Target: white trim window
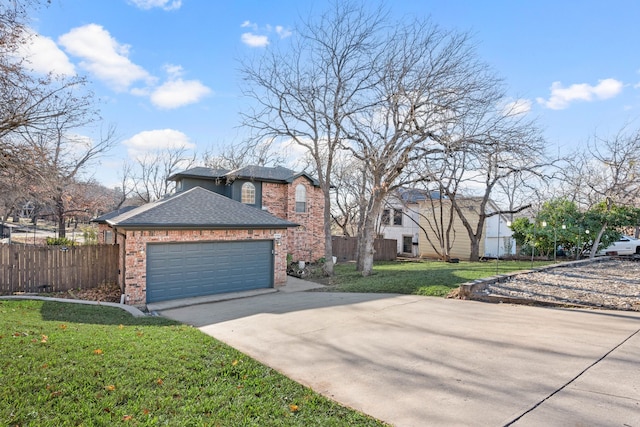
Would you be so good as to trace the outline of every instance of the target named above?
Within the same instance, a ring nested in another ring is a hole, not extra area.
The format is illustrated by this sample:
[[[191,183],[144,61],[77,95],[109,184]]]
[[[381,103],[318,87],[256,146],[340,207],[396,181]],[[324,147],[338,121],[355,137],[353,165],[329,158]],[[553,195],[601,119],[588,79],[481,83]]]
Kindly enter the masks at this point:
[[[255,198],[256,192],[254,184],[249,182],[247,182],[242,185],[241,192],[241,202],[245,204],[255,205]]]
[[[306,187],[302,184],[296,185],[295,196],[295,209],[297,213],[303,213],[307,211],[307,202]]]

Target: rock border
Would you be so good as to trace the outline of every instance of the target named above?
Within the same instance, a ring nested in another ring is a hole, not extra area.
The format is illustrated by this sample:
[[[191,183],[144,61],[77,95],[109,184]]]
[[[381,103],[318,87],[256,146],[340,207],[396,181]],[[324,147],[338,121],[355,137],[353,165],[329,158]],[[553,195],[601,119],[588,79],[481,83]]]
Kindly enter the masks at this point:
[[[463,283],[458,287],[458,299],[497,303],[510,303],[524,305],[531,305],[561,307],[597,308],[591,305],[566,302],[559,302],[543,301],[531,299],[488,294],[484,291],[492,284],[506,282],[515,276],[534,273],[554,269],[579,267],[584,265],[607,261],[614,257],[609,256],[604,256],[593,259],[587,259],[572,261],[549,265],[527,270],[522,270],[475,280],[471,282]]]

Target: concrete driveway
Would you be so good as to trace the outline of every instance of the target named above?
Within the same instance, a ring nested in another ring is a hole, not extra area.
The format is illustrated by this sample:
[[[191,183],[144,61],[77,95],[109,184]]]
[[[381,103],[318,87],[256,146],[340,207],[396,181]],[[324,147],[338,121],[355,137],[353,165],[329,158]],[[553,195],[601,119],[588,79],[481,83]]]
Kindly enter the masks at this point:
[[[640,313],[531,307],[412,296],[310,292],[279,292],[234,300],[163,310],[161,315],[193,325],[299,382],[341,403],[396,426],[503,426],[571,426],[599,425],[640,426]]]

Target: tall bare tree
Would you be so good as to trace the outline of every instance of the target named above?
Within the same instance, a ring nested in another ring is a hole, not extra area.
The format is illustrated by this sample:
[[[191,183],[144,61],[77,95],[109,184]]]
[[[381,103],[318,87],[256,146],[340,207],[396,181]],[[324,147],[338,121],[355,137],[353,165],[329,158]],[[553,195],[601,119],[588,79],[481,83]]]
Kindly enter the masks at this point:
[[[245,111],[243,124],[253,130],[253,139],[257,141],[292,141],[307,151],[315,166],[315,170],[324,198],[325,273],[333,275],[331,234],[331,179],[334,168],[334,156],[341,149],[345,136],[344,130],[348,118],[371,102],[367,95],[375,83],[374,73],[377,57],[381,52],[381,34],[385,24],[385,15],[379,8],[369,12],[361,5],[348,1],[334,3],[328,11],[308,20],[297,28],[287,50],[280,50],[278,45],[271,45],[263,56],[254,61],[248,60],[241,65],[245,83],[244,94],[253,100],[255,106]]]
[[[136,167],[133,180],[133,192],[141,202],[147,203],[161,198],[171,193],[174,189],[175,182],[167,180],[170,176],[182,170],[188,169],[193,166],[196,160],[196,155],[188,149],[184,147],[177,147],[175,148],[168,148],[154,152],[150,152],[136,159]]]
[[[66,236],[65,220],[71,205],[70,195],[72,186],[81,179],[91,165],[95,163],[99,157],[105,154],[118,142],[115,133],[115,127],[111,126],[95,140],[84,136],[73,133],[77,128],[91,124],[93,111],[89,104],[84,104],[85,110],[79,107],[74,116],[58,116],[50,123],[49,128],[42,131],[30,131],[24,134],[25,140],[37,156],[32,177],[39,186],[43,189],[49,204],[53,211],[58,224],[58,234],[61,238]]]
[[[545,169],[550,163],[545,156],[546,143],[534,121],[521,114],[517,114],[512,110],[505,110],[503,106],[504,94],[497,85],[486,93],[485,102],[475,104],[474,108],[468,110],[442,135],[448,142],[448,150],[428,156],[423,159],[422,170],[426,179],[439,182],[440,189],[464,226],[470,241],[470,261],[478,261],[480,245],[487,218],[497,215],[517,213],[529,207],[530,203],[506,208],[498,208],[490,202],[497,191],[498,183],[508,182],[515,177],[524,174],[531,176],[542,175]],[[474,199],[470,206],[469,199],[472,195]]]
[[[28,61],[20,53],[20,49],[33,35],[26,29],[29,19],[29,12],[40,6],[45,1],[33,0],[14,0],[0,2],[0,102],[2,106],[0,113],[0,166],[3,162],[12,161],[20,147],[15,145],[21,140],[5,137],[26,132],[43,132],[48,128],[52,120],[68,115],[73,115],[76,103],[60,102],[60,98],[66,99],[69,94],[85,84],[85,79],[81,77],[62,78],[52,75],[40,76],[32,72]]]
[[[486,105],[499,81],[485,64],[479,60],[467,34],[446,31],[427,20],[397,25],[395,33],[386,39],[380,56],[374,65],[378,79],[371,96],[377,101],[372,108],[363,109],[350,117],[349,146],[354,156],[367,164],[372,190],[367,204],[360,244],[358,266],[364,276],[371,274],[373,265],[373,245],[375,225],[385,198],[395,189],[417,178],[406,173],[410,164],[434,153],[443,153],[454,148],[450,144],[459,144],[457,140],[447,140],[445,132],[460,120],[461,116],[477,104]]]
[[[282,153],[274,149],[270,143],[263,143],[260,141],[253,141],[249,140],[242,143],[222,145],[208,149],[202,156],[202,161],[205,166],[218,169],[226,169],[233,170],[252,165],[257,166],[277,166],[285,163],[285,159]]]

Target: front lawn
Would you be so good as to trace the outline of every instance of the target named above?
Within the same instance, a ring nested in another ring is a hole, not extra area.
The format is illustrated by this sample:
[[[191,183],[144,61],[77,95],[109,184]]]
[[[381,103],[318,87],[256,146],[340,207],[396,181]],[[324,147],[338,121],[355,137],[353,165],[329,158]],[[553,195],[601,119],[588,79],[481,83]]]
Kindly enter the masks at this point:
[[[439,261],[419,260],[406,261],[378,262],[374,263],[374,274],[365,278],[355,270],[354,263],[338,264],[334,268],[335,276],[331,278],[327,291],[352,292],[413,294],[428,296],[444,296],[463,283],[477,279],[515,271],[531,269],[531,261],[510,261],[500,260],[496,266],[496,261],[482,262],[471,262],[449,263]],[[534,268],[551,263],[535,261]]]
[[[379,426],[384,424],[342,406],[321,396],[194,328],[157,317],[134,318],[118,308],[40,301],[0,301],[0,425],[25,426],[99,425],[234,426],[341,426],[348,425]]]

